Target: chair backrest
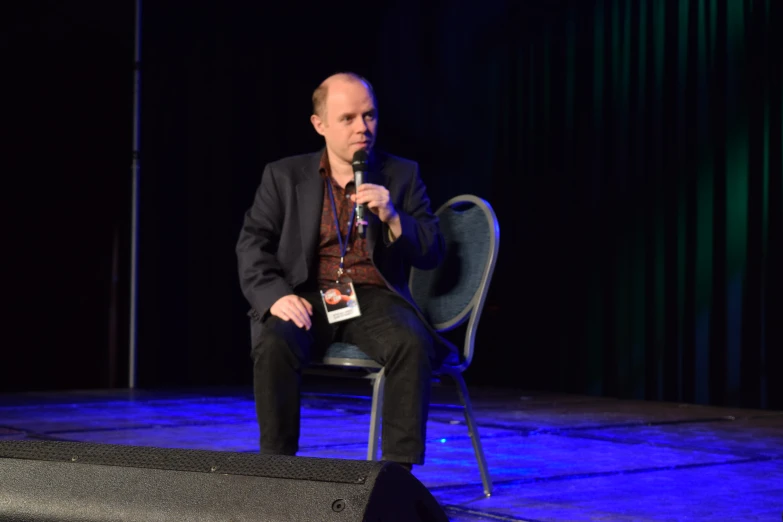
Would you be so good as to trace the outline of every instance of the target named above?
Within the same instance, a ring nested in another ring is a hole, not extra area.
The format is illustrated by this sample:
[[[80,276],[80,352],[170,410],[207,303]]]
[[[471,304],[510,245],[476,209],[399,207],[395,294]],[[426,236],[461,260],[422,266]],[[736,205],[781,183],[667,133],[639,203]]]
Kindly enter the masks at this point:
[[[495,266],[499,245],[499,225],[492,207],[483,199],[470,195],[462,195],[450,199],[436,211],[446,243],[446,256],[444,262],[434,270],[412,269],[409,284],[414,299],[436,330],[443,332],[456,328],[469,319],[464,345],[462,366],[466,368],[472,360],[475,332]]]

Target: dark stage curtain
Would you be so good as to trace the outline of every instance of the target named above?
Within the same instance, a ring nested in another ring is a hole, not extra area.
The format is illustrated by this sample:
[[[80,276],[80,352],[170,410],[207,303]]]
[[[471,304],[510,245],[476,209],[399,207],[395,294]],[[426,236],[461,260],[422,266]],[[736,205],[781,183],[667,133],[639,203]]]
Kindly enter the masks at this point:
[[[438,5],[407,0],[392,3],[296,4],[249,2],[145,2],[142,27],[138,384],[143,387],[251,383],[247,305],[239,291],[234,247],[245,210],[251,203],[265,163],[287,155],[319,150],[323,143],[309,125],[311,92],[324,77],[341,70],[356,71],[372,80],[379,100],[379,147],[418,161],[435,207],[460,193],[473,193],[491,202],[501,222],[500,256],[478,335],[474,364],[466,375],[470,383],[634,398],[770,408],[783,408],[783,385],[774,376],[783,364],[782,280],[783,208],[781,109],[781,4],[774,0],[597,0],[449,2]],[[28,10],[3,37],[17,50],[15,148],[22,151],[17,178],[28,182],[12,248],[18,262],[11,272],[20,283],[12,325],[28,337],[1,375],[24,387],[24,375],[37,375],[34,388],[119,386],[127,348],[128,229],[131,131],[132,2],[123,2],[113,14],[64,10],[49,2]]]
[[[515,57],[518,84],[506,95],[523,127],[508,150],[509,168],[516,164],[530,177],[545,177],[545,203],[561,225],[548,230],[543,255],[554,263],[543,278],[551,293],[539,286],[537,293],[545,296],[544,319],[550,330],[549,355],[544,363],[556,388],[625,397],[762,407],[782,404],[781,388],[774,376],[781,363],[782,331],[774,310],[781,310],[781,115],[780,47],[771,44],[781,6],[773,2],[696,0],[673,2],[639,1],[597,1],[593,6],[567,9],[535,39],[524,38]],[[546,353],[547,337],[541,333],[538,346]]]
[[[141,326],[142,382],[247,380],[248,376],[246,306],[236,287],[232,244],[264,163],[280,156],[313,150],[321,145],[307,123],[309,94],[320,79],[337,70],[356,70],[375,83],[381,111],[380,145],[418,160],[436,206],[457,193],[472,192],[491,201],[502,223],[501,257],[478,339],[476,363],[469,373],[472,381],[651,399],[770,406],[782,397],[771,373],[779,365],[780,327],[771,312],[779,301],[781,255],[780,56],[769,40],[779,17],[773,2],[683,1],[608,1],[602,2],[496,2],[423,9],[413,2],[364,8],[361,24],[352,10],[305,10],[292,7],[228,7],[174,11],[147,10],[145,108],[145,200]]]
[[[694,0],[690,1],[607,1],[567,8],[535,36],[528,30],[514,48],[513,67],[518,80],[498,97],[509,102],[507,122],[512,142],[497,155],[508,157],[505,169],[519,171],[519,190],[530,194],[531,179],[538,179],[533,193],[544,194],[542,205],[550,211],[538,232],[547,237],[536,246],[543,283],[533,292],[544,300],[539,316],[550,332],[538,331],[534,351],[547,355],[530,361],[549,369],[545,377],[555,388],[625,397],[752,406],[781,406],[781,389],[774,376],[781,363],[781,324],[773,310],[781,310],[781,86],[780,49],[770,42],[781,8],[774,2]],[[525,288],[518,286],[520,312],[524,314]],[[531,215],[522,226],[538,226]],[[515,344],[526,346],[524,333]]]
[[[590,2],[468,2],[433,8],[414,2],[337,8],[235,4],[172,10],[152,3],[145,11],[140,347],[140,384],[250,382],[247,306],[238,291],[233,248],[245,209],[251,203],[264,163],[286,155],[317,150],[322,144],[308,123],[310,91],[327,75],[343,69],[367,75],[377,90],[380,112],[379,147],[419,161],[435,207],[458,193],[475,193],[493,204],[502,225],[500,258],[477,340],[477,355],[468,375],[470,382],[635,398],[762,407],[783,406],[783,391],[773,376],[781,365],[781,115],[781,50],[771,42],[779,27],[781,5],[773,1],[685,0],[681,1],[609,0]]]
[[[81,1],[77,2],[37,1],[5,3],[0,21],[0,52],[2,63],[2,111],[0,115],[0,141],[3,183],[2,288],[0,295],[3,310],[0,334],[0,392],[57,389],[107,388],[127,385],[127,287],[131,149],[133,37],[133,2]]]

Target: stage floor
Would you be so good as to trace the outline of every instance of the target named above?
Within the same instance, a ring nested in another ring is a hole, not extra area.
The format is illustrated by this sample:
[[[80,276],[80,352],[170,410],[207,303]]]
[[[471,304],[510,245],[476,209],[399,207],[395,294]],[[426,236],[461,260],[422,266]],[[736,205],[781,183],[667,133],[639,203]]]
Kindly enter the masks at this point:
[[[435,385],[428,429],[427,463],[413,471],[441,503],[452,521],[638,521],[688,520],[713,521],[780,520],[783,509],[783,411],[747,410],[508,390],[475,388],[470,390],[496,492],[489,498],[483,498],[480,477],[455,390],[451,386]],[[123,390],[9,394],[0,395],[0,440],[36,439],[246,452],[258,451],[258,435],[251,389],[213,389]],[[365,458],[369,420],[371,387],[364,381],[307,376],[305,380],[302,419],[301,456],[354,459]]]

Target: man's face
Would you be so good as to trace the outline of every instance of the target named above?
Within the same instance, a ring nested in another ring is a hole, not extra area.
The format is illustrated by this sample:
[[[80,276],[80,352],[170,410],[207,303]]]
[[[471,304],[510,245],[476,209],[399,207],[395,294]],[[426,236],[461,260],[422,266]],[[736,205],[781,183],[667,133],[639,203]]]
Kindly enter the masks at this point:
[[[356,151],[363,148],[370,152],[374,143],[377,125],[377,113],[373,98],[369,91],[362,82],[355,81],[335,80],[329,84],[325,107],[325,114],[320,117],[316,115],[313,119],[313,124],[317,132],[325,138],[326,147],[332,155],[341,160],[350,164]]]

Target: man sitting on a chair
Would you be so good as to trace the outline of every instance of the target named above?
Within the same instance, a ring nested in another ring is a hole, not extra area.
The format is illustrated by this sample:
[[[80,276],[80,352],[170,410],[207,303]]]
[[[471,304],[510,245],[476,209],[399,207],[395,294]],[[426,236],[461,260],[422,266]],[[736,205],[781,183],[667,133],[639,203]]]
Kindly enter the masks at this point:
[[[426,423],[428,414],[431,373],[449,353],[450,347],[429,325],[414,303],[407,285],[411,268],[432,269],[444,258],[445,244],[418,171],[418,163],[374,150],[378,116],[374,93],[368,81],[352,73],[340,73],[327,78],[313,93],[312,125],[325,141],[325,148],[318,152],[281,159],[266,166],[252,205],[246,214],[236,248],[241,288],[250,305],[254,391],[262,454],[296,455],[300,433],[300,393],[301,369],[313,358],[322,357],[330,343],[340,341],[357,345],[367,355],[385,367],[386,379],[382,418],[382,459],[410,467],[424,462]],[[363,173],[357,190],[353,170]]]

